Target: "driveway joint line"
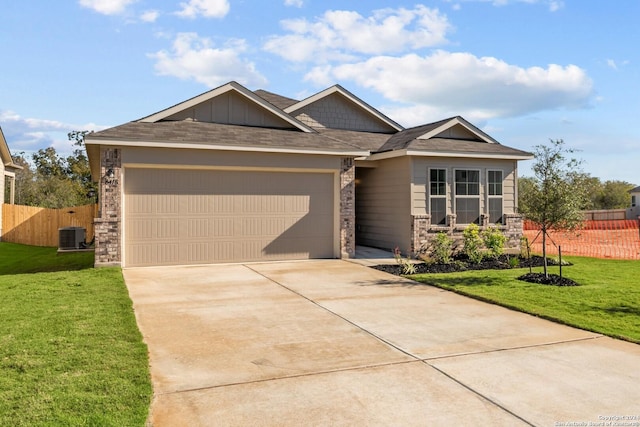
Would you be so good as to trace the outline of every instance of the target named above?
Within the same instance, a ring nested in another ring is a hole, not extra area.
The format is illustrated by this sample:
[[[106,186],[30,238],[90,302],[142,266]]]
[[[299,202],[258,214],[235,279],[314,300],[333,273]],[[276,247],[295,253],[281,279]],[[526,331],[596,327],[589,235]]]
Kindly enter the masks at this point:
[[[454,377],[443,370],[435,366],[430,364],[426,361],[422,361],[424,363],[443,375],[461,386],[474,394],[499,408],[514,417],[525,423],[530,426],[535,426],[535,424],[529,421],[510,410],[506,407],[480,392]]]
[[[337,313],[322,305],[316,301],[298,292],[275,280],[260,272],[255,270],[246,264],[245,266],[249,269],[260,275],[275,284],[293,293],[306,300],[325,311],[339,318],[353,326],[383,343],[412,358],[417,361],[421,361],[421,358],[390,342],[352,321]]]
[[[604,334],[595,336],[571,339],[537,344],[526,345],[493,349],[480,351],[476,351],[446,355],[436,356],[421,358],[420,360],[425,362],[451,358],[464,357],[468,356],[488,354],[516,350],[535,348],[551,346],[599,339],[605,338]]]
[[[276,377],[229,383],[178,390],[155,393],[155,395],[162,396],[178,394],[215,389],[229,387],[269,382],[283,380],[310,377],[335,373],[355,371],[377,368],[395,366],[409,364],[420,363],[424,364],[424,361],[418,360],[403,360],[405,361],[389,362],[366,365],[332,369],[321,371],[303,373],[299,374]]]

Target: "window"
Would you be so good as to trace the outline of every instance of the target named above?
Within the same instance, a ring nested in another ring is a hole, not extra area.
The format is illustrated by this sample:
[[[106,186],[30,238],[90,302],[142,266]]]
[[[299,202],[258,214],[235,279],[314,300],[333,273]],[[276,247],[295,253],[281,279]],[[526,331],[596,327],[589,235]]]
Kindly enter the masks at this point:
[[[636,206],[636,197],[637,196],[633,195],[631,197],[631,206],[634,207]]]
[[[487,188],[488,206],[489,222],[496,224],[496,223],[503,224],[503,172],[496,170],[489,170],[487,174]]]
[[[480,172],[477,170],[455,170],[455,204],[456,222],[460,224],[480,223]]]
[[[446,225],[446,169],[430,169],[429,178],[429,196],[431,220],[431,224],[436,225]]]

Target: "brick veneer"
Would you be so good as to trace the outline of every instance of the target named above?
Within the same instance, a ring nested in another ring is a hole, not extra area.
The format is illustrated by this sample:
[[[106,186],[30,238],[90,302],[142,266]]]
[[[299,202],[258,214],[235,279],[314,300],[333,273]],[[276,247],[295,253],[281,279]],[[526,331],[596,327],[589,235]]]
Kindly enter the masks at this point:
[[[341,163],[340,182],[340,249],[342,258],[352,258],[355,254],[355,164],[353,158],[343,158]]]
[[[461,244],[464,227],[456,225],[456,214],[451,214],[447,216],[448,226],[432,226],[430,223],[431,215],[414,215],[411,222],[412,242],[412,249],[413,254],[417,254],[424,250],[428,247],[430,240],[439,232],[445,232],[459,244]],[[498,227],[504,234],[507,239],[505,245],[505,249],[511,251],[516,251],[520,249],[520,240],[523,234],[523,226],[522,215],[518,214],[504,214],[504,225]],[[481,218],[481,230],[489,226],[488,221],[488,217],[483,215]]]
[[[95,266],[121,266],[121,185],[121,152],[119,148],[101,148],[100,196],[99,217],[94,220],[95,234]],[[113,171],[113,176],[109,176],[108,171]]]

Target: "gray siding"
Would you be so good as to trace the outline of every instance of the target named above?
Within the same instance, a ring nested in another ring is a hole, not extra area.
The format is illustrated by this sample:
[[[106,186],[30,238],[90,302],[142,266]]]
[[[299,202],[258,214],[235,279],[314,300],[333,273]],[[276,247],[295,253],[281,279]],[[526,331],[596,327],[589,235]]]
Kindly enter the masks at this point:
[[[384,133],[391,130],[388,125],[372,117],[370,113],[364,111],[341,95],[337,94],[333,94],[306,106],[295,113],[297,119],[311,127],[316,128],[325,128]]]
[[[411,159],[407,157],[379,161],[376,168],[361,167],[356,169],[356,244],[392,250],[395,246],[405,253],[411,246],[411,201],[410,197]]]
[[[479,170],[481,183],[480,192],[480,213],[487,213],[487,204],[486,183],[488,170],[503,170],[503,214],[515,213],[517,202],[516,185],[517,165],[516,161],[510,160],[439,158],[416,157],[413,160],[413,175],[411,188],[412,200],[412,215],[424,215],[429,213],[427,194],[428,186],[428,172],[430,168],[439,168],[447,170],[447,209],[449,213],[453,212],[453,174],[455,169],[470,169]]]

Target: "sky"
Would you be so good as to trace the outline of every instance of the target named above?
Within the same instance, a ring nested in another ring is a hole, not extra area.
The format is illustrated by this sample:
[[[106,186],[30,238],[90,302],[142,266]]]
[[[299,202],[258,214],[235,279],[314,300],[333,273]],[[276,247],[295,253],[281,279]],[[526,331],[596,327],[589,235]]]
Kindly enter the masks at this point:
[[[71,130],[100,130],[138,119],[234,80],[253,90],[262,89],[300,100],[338,83],[406,128],[460,115],[505,145],[531,152],[548,141],[560,139],[583,161],[583,171],[602,180],[621,180],[640,185],[640,101],[639,0],[438,0],[426,1],[338,0],[30,0],[5,2],[0,17],[0,124],[13,154],[34,152],[52,145],[63,156],[73,151],[66,135]],[[520,163],[520,176],[532,176],[532,160]]]

